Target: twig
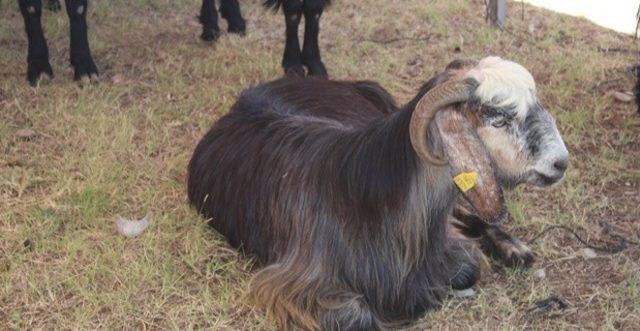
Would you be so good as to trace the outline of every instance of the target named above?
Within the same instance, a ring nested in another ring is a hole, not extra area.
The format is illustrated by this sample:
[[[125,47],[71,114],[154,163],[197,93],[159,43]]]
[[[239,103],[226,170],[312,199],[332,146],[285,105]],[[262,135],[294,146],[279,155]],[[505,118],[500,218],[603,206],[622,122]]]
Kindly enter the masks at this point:
[[[608,85],[619,81],[623,79],[621,78],[613,78],[615,79],[611,79],[600,81],[593,85],[591,89],[594,90],[596,90],[605,85]]]
[[[530,315],[534,313],[548,312],[552,310],[565,310],[568,306],[563,300],[558,297],[554,295],[542,300],[535,302],[533,307],[527,310],[526,315]]]
[[[354,41],[361,42],[370,42],[380,44],[388,44],[400,41],[406,41],[404,40],[413,41],[428,41],[431,39],[431,35],[429,35],[425,37],[397,37],[388,39],[378,40],[370,38],[360,38],[354,39]]]
[[[619,242],[615,245],[603,246],[596,246],[591,244],[584,240],[573,230],[566,226],[562,225],[553,225],[546,228],[532,239],[528,241],[529,246],[537,240],[552,230],[557,229],[561,229],[571,234],[583,245],[596,251],[599,251],[604,253],[615,254],[620,252],[627,248],[627,244],[640,245],[640,243],[633,241],[616,234],[612,234],[611,237],[612,238]]]
[[[597,51],[607,53],[622,53],[626,54],[631,53],[638,54],[638,51],[636,51],[624,48],[615,47],[611,48],[605,48],[598,46],[597,49]]]

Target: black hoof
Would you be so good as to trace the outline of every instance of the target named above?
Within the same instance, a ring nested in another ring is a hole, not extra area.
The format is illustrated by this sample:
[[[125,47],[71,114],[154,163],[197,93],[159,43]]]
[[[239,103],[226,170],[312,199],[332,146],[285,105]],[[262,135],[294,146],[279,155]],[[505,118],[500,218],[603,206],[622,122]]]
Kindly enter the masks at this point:
[[[243,37],[246,35],[246,29],[244,25],[240,26],[241,27],[236,27],[229,25],[228,29],[228,33],[232,33],[237,34]]]
[[[489,228],[489,230],[481,246],[486,255],[490,256],[506,265],[504,266],[515,268],[528,268],[534,263],[534,254],[526,245],[516,238],[512,237],[497,227]]]
[[[96,66],[92,58],[90,56],[84,58],[80,60],[72,60],[72,65],[74,68],[74,80],[77,81],[81,80],[85,77],[89,78],[92,82],[97,80],[99,74]]]
[[[242,36],[245,36],[246,32],[246,24],[244,19],[240,17],[233,19],[227,19],[228,25],[227,33],[233,33],[238,34]]]
[[[328,74],[324,65],[321,61],[317,60],[319,61],[313,61],[305,64],[308,69],[308,74],[309,76],[313,76],[319,78],[328,78]]]
[[[302,78],[306,76],[306,71],[303,65],[295,65],[284,69],[286,70],[285,71],[285,76],[292,77],[297,77]]]
[[[480,270],[478,266],[474,264],[467,262],[462,262],[458,267],[455,273],[451,279],[451,285],[452,289],[457,290],[462,290],[470,288],[474,286],[477,282],[479,278],[480,274]]]
[[[200,37],[201,39],[202,40],[206,42],[214,42],[219,38],[220,34],[221,33],[217,30],[213,30],[203,29],[203,31]]]
[[[509,254],[505,256],[498,256],[505,266],[512,268],[519,268],[526,269],[531,267],[535,260],[534,255],[531,251],[520,251],[514,252]]]
[[[240,8],[236,2],[236,4],[230,3],[222,3],[219,9],[221,15],[228,23],[228,33],[235,33],[244,36],[246,31],[246,23],[240,12]]]
[[[36,86],[37,82],[42,74],[45,73],[51,77],[53,77],[53,72],[50,64],[47,58],[42,59],[35,59],[28,62],[27,75],[27,79],[31,86]]]

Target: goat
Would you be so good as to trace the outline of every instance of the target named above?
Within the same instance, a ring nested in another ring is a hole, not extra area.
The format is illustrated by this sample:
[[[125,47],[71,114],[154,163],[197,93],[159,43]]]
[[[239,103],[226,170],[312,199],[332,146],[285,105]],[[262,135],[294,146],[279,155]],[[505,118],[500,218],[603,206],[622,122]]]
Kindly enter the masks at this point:
[[[637,110],[640,114],[640,65],[636,65],[635,67],[636,81],[633,91],[634,91],[635,100],[637,108]]]
[[[27,79],[32,86],[35,86],[40,76],[44,73],[53,78],[53,71],[49,62],[49,53],[46,39],[44,35],[41,23],[42,5],[42,0],[18,0],[20,9],[25,25],[28,41],[27,72]],[[98,71],[91,54],[87,34],[86,14],[88,6],[87,0],[65,0],[65,4],[70,24],[70,62],[74,69],[74,80],[81,80],[84,76],[94,80],[98,75]],[[60,5],[59,0],[48,0],[47,7],[52,10],[60,10]]]
[[[265,0],[263,5],[276,11],[281,7],[284,13],[286,28],[286,39],[282,63],[285,73],[304,76],[306,67],[309,75],[327,77],[327,71],[321,59],[318,43],[319,25],[320,16],[331,0]],[[218,26],[218,16],[215,6],[215,0],[203,0],[199,18],[203,28],[201,39],[208,41],[216,41],[221,33]],[[240,8],[237,0],[220,0],[220,13],[228,22],[228,32],[245,34],[245,21],[241,15]],[[301,51],[298,36],[298,28],[303,14],[305,21],[304,43]]]
[[[441,303],[451,290],[473,287],[479,276],[477,251],[470,240],[452,234],[449,222],[454,206],[464,199],[482,221],[492,225],[508,217],[501,190],[524,182],[543,187],[562,180],[568,163],[568,153],[551,116],[537,100],[533,78],[521,65],[491,56],[480,61],[453,61],[444,71],[428,81],[411,101],[400,109],[385,90],[374,82],[329,81],[315,78],[287,77],[244,90],[228,114],[219,119],[197,145],[188,167],[188,194],[190,202],[231,245],[255,257],[263,267],[253,278],[250,299],[283,329],[298,328],[317,330],[375,330],[410,323]],[[460,172],[474,171],[480,175],[474,187],[465,192],[453,185],[452,177]]]

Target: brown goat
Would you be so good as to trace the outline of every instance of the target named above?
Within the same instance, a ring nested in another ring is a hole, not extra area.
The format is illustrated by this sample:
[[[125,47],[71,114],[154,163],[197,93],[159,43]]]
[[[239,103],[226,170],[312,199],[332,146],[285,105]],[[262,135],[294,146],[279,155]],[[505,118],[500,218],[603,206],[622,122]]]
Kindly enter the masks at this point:
[[[525,182],[543,186],[561,179],[565,171],[559,166],[568,156],[552,119],[536,99],[533,78],[520,65],[494,57],[479,61],[456,61],[423,86],[416,97],[399,110],[391,96],[376,83],[319,80],[311,78],[284,78],[245,90],[229,113],[221,118],[198,144],[189,166],[188,192],[190,201],[233,246],[256,257],[263,268],[256,274],[251,287],[251,297],[280,327],[319,330],[374,330],[403,325],[422,316],[427,310],[438,306],[451,290],[473,287],[480,273],[471,241],[451,235],[448,223],[455,205],[464,201],[483,225],[506,218],[501,188]],[[453,177],[462,172],[477,173],[477,180],[463,190],[454,185]]]

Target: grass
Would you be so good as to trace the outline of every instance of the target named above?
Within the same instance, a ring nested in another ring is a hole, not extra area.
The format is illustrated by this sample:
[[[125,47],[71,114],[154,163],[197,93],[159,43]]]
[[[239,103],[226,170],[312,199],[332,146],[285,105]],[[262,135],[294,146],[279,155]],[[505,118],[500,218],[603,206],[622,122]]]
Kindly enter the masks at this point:
[[[249,28],[247,37],[224,35],[215,46],[198,41],[199,26],[195,18],[199,1],[126,1],[92,2],[89,12],[90,36],[94,57],[101,71],[101,83],[82,87],[73,82],[68,60],[68,25],[65,13],[45,12],[43,20],[56,78],[43,80],[35,90],[26,84],[26,39],[16,2],[0,2],[0,61],[0,325],[8,329],[170,329],[263,330],[272,328],[261,313],[246,305],[244,295],[251,277],[251,261],[238,255],[186,204],[185,169],[194,145],[214,120],[227,111],[243,87],[278,77],[283,38],[282,17],[265,12],[255,0],[242,4]],[[526,240],[553,223],[574,227],[591,242],[607,241],[607,231],[638,241],[640,205],[640,147],[636,142],[640,128],[640,118],[632,105],[614,101],[607,92],[632,88],[633,80],[624,70],[634,60],[634,39],[596,27],[585,21],[526,6],[521,20],[521,6],[511,6],[506,31],[495,30],[484,23],[482,1],[452,1],[442,2],[370,0],[367,6],[355,1],[338,1],[323,15],[321,45],[330,76],[340,79],[370,79],[378,81],[402,101],[407,101],[419,85],[454,58],[496,54],[516,61],[530,69],[538,83],[540,97],[555,117],[571,153],[571,166],[564,184],[547,192],[523,186],[508,196],[514,219],[507,229]],[[583,247],[563,232],[552,232],[531,245],[538,257],[534,270],[544,268],[547,277],[537,279],[531,271],[513,271],[491,263],[485,270],[476,298],[448,301],[442,309],[429,314],[416,329],[640,329],[640,249],[635,245],[616,255],[601,254],[595,259],[572,258]],[[141,237],[126,240],[114,231],[115,216],[140,217],[152,211],[153,223]],[[555,294],[569,305],[564,311],[526,313],[537,301]],[[15,133],[24,127],[37,132],[31,139],[22,139]],[[599,52],[598,48],[628,48],[631,52]],[[387,42],[401,35],[405,39]]]

